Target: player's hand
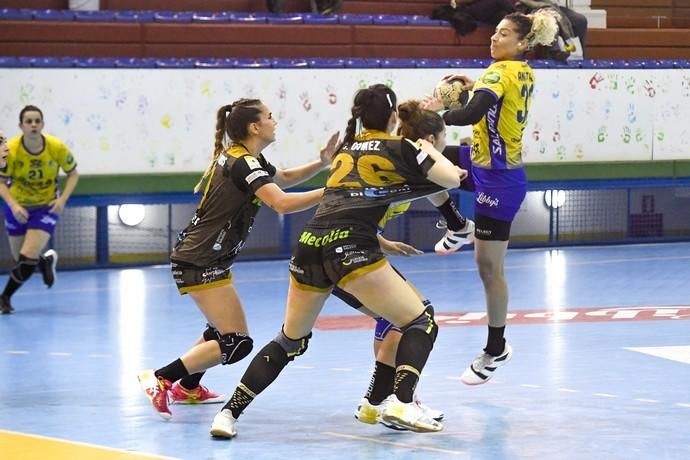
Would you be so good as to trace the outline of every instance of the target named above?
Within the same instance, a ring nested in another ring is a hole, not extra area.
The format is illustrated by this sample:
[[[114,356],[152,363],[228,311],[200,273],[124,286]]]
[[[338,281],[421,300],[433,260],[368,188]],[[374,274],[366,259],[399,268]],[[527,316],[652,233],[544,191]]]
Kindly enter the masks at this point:
[[[411,256],[423,254],[423,251],[421,251],[412,246],[402,242],[388,240],[383,237],[379,235],[378,237],[381,248],[385,255]]]
[[[450,0],[450,6],[454,9],[458,8],[457,7],[457,5],[456,0]]]
[[[417,145],[420,150],[428,152],[431,150],[435,150],[434,145],[425,139],[419,138],[416,142]]]
[[[336,148],[339,143],[339,130],[330,137],[326,145],[320,152],[320,157],[321,161],[324,166],[330,166],[333,158],[336,152]]]
[[[29,217],[29,213],[25,208],[18,204],[10,207],[10,209],[14,217],[19,223],[23,224],[27,223]]]
[[[433,96],[425,96],[423,100],[421,101],[420,106],[423,109],[433,111],[437,111],[442,110],[445,108],[442,102],[437,98]]]
[[[466,91],[471,91],[473,88],[475,83],[474,80],[463,74],[450,74],[445,76],[444,76],[442,80],[447,81],[459,81],[463,84],[462,89]]]
[[[466,179],[468,176],[468,171],[457,166],[455,166],[457,170],[461,181]]]
[[[49,203],[50,208],[49,212],[57,215],[61,215],[64,209],[66,203],[61,198],[57,198],[59,199],[54,200]]]

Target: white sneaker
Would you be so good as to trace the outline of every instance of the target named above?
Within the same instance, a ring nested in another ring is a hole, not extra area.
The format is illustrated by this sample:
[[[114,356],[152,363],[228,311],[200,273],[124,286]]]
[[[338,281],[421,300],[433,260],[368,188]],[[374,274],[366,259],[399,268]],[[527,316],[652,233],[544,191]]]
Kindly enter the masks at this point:
[[[416,394],[413,397],[414,404],[415,402],[425,414],[425,415],[437,421],[441,421],[444,417],[444,413],[442,411],[430,408],[430,407],[422,403]]]
[[[381,412],[383,408],[383,404],[375,405],[371,404],[368,399],[362,398],[354,414],[355,418],[362,423],[373,424],[379,423],[387,428],[398,431],[405,431],[408,429],[390,423],[385,421],[381,418]]]
[[[360,401],[354,414],[355,418],[359,421],[363,423],[370,424],[376,424],[379,420],[381,405],[372,405],[369,400],[363,397]]]
[[[434,248],[436,253],[442,255],[447,255],[457,251],[464,245],[474,241],[474,237],[475,225],[473,221],[468,218],[464,227],[458,231],[447,230],[443,238],[437,242]]]
[[[211,426],[210,433],[212,436],[230,439],[237,435],[237,420],[232,416],[232,412],[228,409],[224,409],[216,414]]]
[[[477,357],[473,362],[463,373],[460,380],[467,385],[477,385],[485,383],[491,379],[496,369],[509,361],[512,357],[512,348],[506,341],[504,351],[498,356],[493,356],[484,352]]]
[[[443,430],[443,425],[439,422],[427,416],[424,412],[415,402],[405,403],[400,402],[396,396],[392,394],[382,403],[383,407],[381,414],[381,420],[390,423],[399,427],[408,429],[417,432],[436,432]]]

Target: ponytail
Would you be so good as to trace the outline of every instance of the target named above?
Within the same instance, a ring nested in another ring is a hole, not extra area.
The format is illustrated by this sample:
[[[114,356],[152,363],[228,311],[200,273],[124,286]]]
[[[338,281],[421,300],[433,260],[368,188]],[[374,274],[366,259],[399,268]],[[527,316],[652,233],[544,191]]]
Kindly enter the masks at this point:
[[[357,133],[357,125],[359,120],[363,128],[384,131],[387,129],[390,118],[396,107],[397,98],[393,90],[382,84],[377,84],[358,90],[355,95],[351,112],[352,116],[348,122],[343,139],[336,152],[344,146],[353,142]]]
[[[198,193],[206,179],[212,174],[213,166],[220,155],[225,149],[224,143],[225,133],[225,129],[227,114],[232,111],[234,105],[229,105],[223,106],[217,111],[214,149],[212,158],[200,180],[194,188],[194,193]]]
[[[239,99],[231,104],[223,106],[217,111],[214,149],[212,158],[202,177],[193,190],[196,194],[201,188],[205,180],[210,177],[215,163],[221,154],[225,151],[226,147],[224,143],[226,136],[233,142],[240,143],[249,137],[248,124],[260,121],[261,108],[260,110],[261,101],[257,99]]]
[[[353,106],[351,110],[352,117],[348,121],[344,136],[341,142],[338,146],[335,151],[336,153],[341,150],[345,146],[351,144],[355,139],[357,128],[357,124],[359,119],[361,115],[361,108],[358,106]]]
[[[527,36],[529,47],[531,48],[537,45],[549,46],[555,41],[559,28],[556,15],[558,14],[554,9],[548,8],[542,8],[529,15],[532,21],[531,30]]]
[[[554,41],[558,33],[559,29],[556,16],[558,13],[550,8],[542,8],[528,15],[520,13],[512,13],[503,18],[510,21],[516,26],[519,38],[527,40],[527,50],[531,49],[537,45],[550,46]]]

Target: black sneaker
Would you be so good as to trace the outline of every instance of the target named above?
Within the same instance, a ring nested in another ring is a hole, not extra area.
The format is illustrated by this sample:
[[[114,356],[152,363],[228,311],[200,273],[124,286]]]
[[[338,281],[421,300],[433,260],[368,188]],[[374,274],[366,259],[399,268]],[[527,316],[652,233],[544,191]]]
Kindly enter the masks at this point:
[[[53,285],[57,277],[56,269],[56,265],[58,260],[58,255],[56,251],[52,249],[50,249],[41,256],[39,266],[40,271],[41,271],[44,284],[49,288]]]
[[[280,13],[282,12],[283,0],[266,0],[266,7],[270,13]]]
[[[9,314],[13,312],[14,310],[10,302],[10,298],[4,295],[0,295],[0,314]]]

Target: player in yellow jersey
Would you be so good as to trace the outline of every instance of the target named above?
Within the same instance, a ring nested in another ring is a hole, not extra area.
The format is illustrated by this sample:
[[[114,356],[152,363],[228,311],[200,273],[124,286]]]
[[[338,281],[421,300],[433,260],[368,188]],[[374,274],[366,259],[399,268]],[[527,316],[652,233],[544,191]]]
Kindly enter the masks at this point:
[[[232,281],[231,267],[247,241],[256,215],[263,203],[283,214],[301,211],[317,204],[324,189],[287,193],[280,187],[291,187],[313,176],[330,164],[339,134],[334,134],[320,153],[320,159],[288,169],[278,169],[266,160],[261,152],[275,141],[276,122],[269,108],[258,99],[241,99],[219,109],[216,118],[215,147],[212,160],[194,192],[198,192],[205,183],[203,195],[190,223],[180,234],[171,256],[173,278],[180,293],[189,295],[206,319],[208,326],[194,346],[179,358],[160,368],[140,372],[138,378],[155,411],[164,419],[172,418],[169,400],[179,404],[218,403],[224,401],[224,396],[212,392],[199,383],[205,370],[218,364],[229,365],[239,361],[251,352],[253,345],[242,304]]]
[[[447,125],[474,125],[471,155],[472,164],[471,173],[475,188],[475,258],[485,292],[488,321],[488,337],[485,349],[462,374],[461,380],[468,385],[487,383],[498,367],[506,363],[512,357],[512,349],[504,338],[508,300],[508,289],[504,274],[504,262],[508,245],[511,224],[526,194],[527,178],[522,161],[522,134],[527,122],[535,81],[534,73],[528,64],[522,60],[523,53],[536,44],[550,45],[555,38],[558,28],[555,18],[547,11],[541,10],[531,15],[516,13],[508,15],[500,22],[491,38],[490,52],[495,60],[476,82],[464,75],[450,75],[446,79],[463,81],[465,90],[474,90],[474,95],[465,107],[443,113],[443,118]],[[442,110],[442,104],[434,98],[426,98],[425,107],[432,110]]]
[[[57,137],[41,133],[45,125],[42,111],[37,107],[29,105],[22,109],[19,118],[22,135],[9,140],[9,153],[6,166],[0,172],[0,196],[5,202],[4,215],[10,246],[15,263],[6,286],[0,297],[0,312],[9,314],[14,310],[10,302],[11,297],[32,274],[38,266],[43,275],[43,281],[49,288],[55,283],[57,254],[54,250],[43,251],[55,229],[60,216],[78,181],[77,164],[67,146]],[[63,191],[59,190],[57,180],[60,168],[68,175]]]

